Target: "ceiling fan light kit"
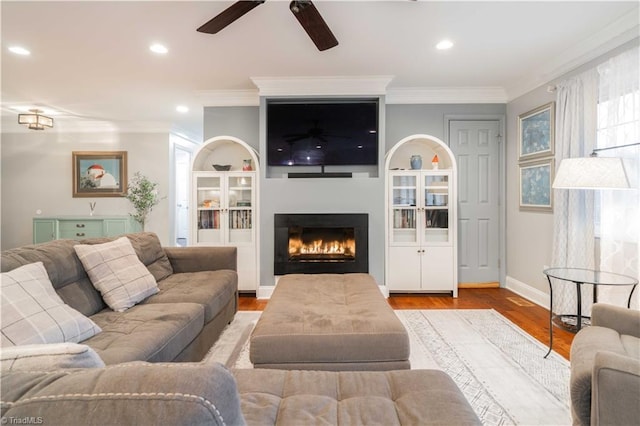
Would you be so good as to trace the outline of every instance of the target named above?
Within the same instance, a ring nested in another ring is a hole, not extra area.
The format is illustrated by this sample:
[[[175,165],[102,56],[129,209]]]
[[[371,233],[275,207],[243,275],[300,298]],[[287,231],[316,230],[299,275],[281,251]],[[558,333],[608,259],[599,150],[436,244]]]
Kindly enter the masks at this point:
[[[329,49],[338,45],[338,42],[319,12],[310,0],[303,0],[299,1],[290,1],[289,8],[308,35],[319,50],[322,51]],[[196,31],[209,34],[215,34],[264,2],[265,0],[250,1],[246,0],[242,0],[234,3],[229,7],[201,26]]]

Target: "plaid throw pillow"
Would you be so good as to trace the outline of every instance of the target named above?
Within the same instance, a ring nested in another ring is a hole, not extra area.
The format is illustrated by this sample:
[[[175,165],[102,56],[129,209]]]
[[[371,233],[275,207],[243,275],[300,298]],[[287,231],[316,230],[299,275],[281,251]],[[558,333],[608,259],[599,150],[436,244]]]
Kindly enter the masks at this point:
[[[19,267],[9,272],[2,273],[0,294],[1,302],[1,347],[31,344],[80,342],[102,331],[93,321],[64,303],[55,291],[42,262],[38,262]]]
[[[74,248],[90,279],[95,287],[101,294],[106,304],[115,311],[122,312],[159,291],[157,284],[153,276],[139,259],[127,237],[122,237],[107,243],[91,245],[76,244]]]
[[[105,366],[104,362],[94,350],[86,345],[66,342],[66,343],[25,345],[3,348],[0,352],[0,366],[2,371],[52,371],[64,368],[100,368]]]

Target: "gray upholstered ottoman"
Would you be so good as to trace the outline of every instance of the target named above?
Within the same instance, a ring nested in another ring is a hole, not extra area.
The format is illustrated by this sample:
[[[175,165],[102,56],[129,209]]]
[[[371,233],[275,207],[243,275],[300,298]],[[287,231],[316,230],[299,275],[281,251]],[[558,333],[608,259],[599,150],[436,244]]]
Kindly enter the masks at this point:
[[[382,425],[386,426],[403,425],[481,425],[480,421],[470,405],[451,378],[446,373],[436,370],[422,370],[350,372],[260,370],[233,370],[240,396],[241,411],[248,426],[259,425],[281,425],[285,426],[312,425]]]
[[[388,370],[409,369],[409,340],[407,332],[379,290],[375,281],[369,274],[293,274],[282,277],[251,335],[250,348],[250,358],[255,368],[269,368],[307,370]]]

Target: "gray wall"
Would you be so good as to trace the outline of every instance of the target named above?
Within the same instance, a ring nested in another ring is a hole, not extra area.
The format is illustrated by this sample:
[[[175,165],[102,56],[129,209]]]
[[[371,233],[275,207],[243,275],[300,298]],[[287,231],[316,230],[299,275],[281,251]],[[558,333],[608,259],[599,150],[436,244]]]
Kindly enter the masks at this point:
[[[32,220],[38,209],[42,211],[41,216],[74,215],[89,215],[89,201],[96,201],[96,215],[126,215],[132,211],[130,202],[120,197],[72,198],[72,151],[108,151],[123,150],[128,152],[128,169],[129,179],[137,170],[159,184],[160,195],[167,196],[169,189],[169,134],[147,133],[93,133],[89,134],[75,133],[37,132],[31,131],[26,133],[3,133],[1,149],[1,220],[1,245],[3,250],[32,243]],[[163,244],[169,244],[170,223],[168,198],[161,201],[150,214],[145,230],[157,233]]]
[[[260,284],[268,287],[274,284],[273,267],[273,240],[274,228],[273,219],[275,213],[367,213],[369,217],[369,260],[370,272],[379,284],[384,284],[384,252],[385,248],[384,211],[384,175],[381,171],[376,177],[356,177],[349,179],[282,179],[276,172],[270,178],[263,159],[261,166],[260,195]],[[382,105],[381,135],[380,172],[384,164],[384,154],[401,139],[413,134],[429,134],[444,140],[445,134],[445,115],[461,115],[481,117],[485,115],[505,115],[505,104],[433,104],[428,105]],[[262,152],[266,142],[260,139],[264,120],[259,107],[205,107],[205,140],[215,136],[228,135],[237,137]]]
[[[548,306],[548,283],[542,272],[546,266],[551,266],[551,259],[553,243],[553,214],[519,211],[519,185],[517,121],[519,115],[544,104],[556,100],[556,93],[548,93],[547,87],[572,76],[585,71],[630,48],[639,45],[639,40],[635,39],[593,60],[566,74],[515,99],[507,104],[507,192],[506,196],[507,212],[507,287],[544,306]],[[555,168],[560,165],[556,161]]]
[[[555,100],[555,93],[548,93],[545,85],[511,102],[507,105],[506,185],[507,235],[506,247],[507,257],[507,287],[543,305],[545,301],[541,294],[548,294],[548,284],[542,272],[545,266],[550,266],[553,237],[553,213],[547,212],[519,211],[519,181],[517,120],[519,115],[547,103]]]

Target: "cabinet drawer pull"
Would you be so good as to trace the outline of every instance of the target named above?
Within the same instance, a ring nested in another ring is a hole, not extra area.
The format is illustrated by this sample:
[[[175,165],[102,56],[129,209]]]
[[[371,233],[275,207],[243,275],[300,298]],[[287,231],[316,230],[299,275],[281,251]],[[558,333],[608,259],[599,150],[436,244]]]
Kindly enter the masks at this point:
[[[85,236],[85,233],[76,233],[76,236],[81,237]]]
[[[79,228],[84,228],[85,226],[85,224],[76,224],[76,227]]]

